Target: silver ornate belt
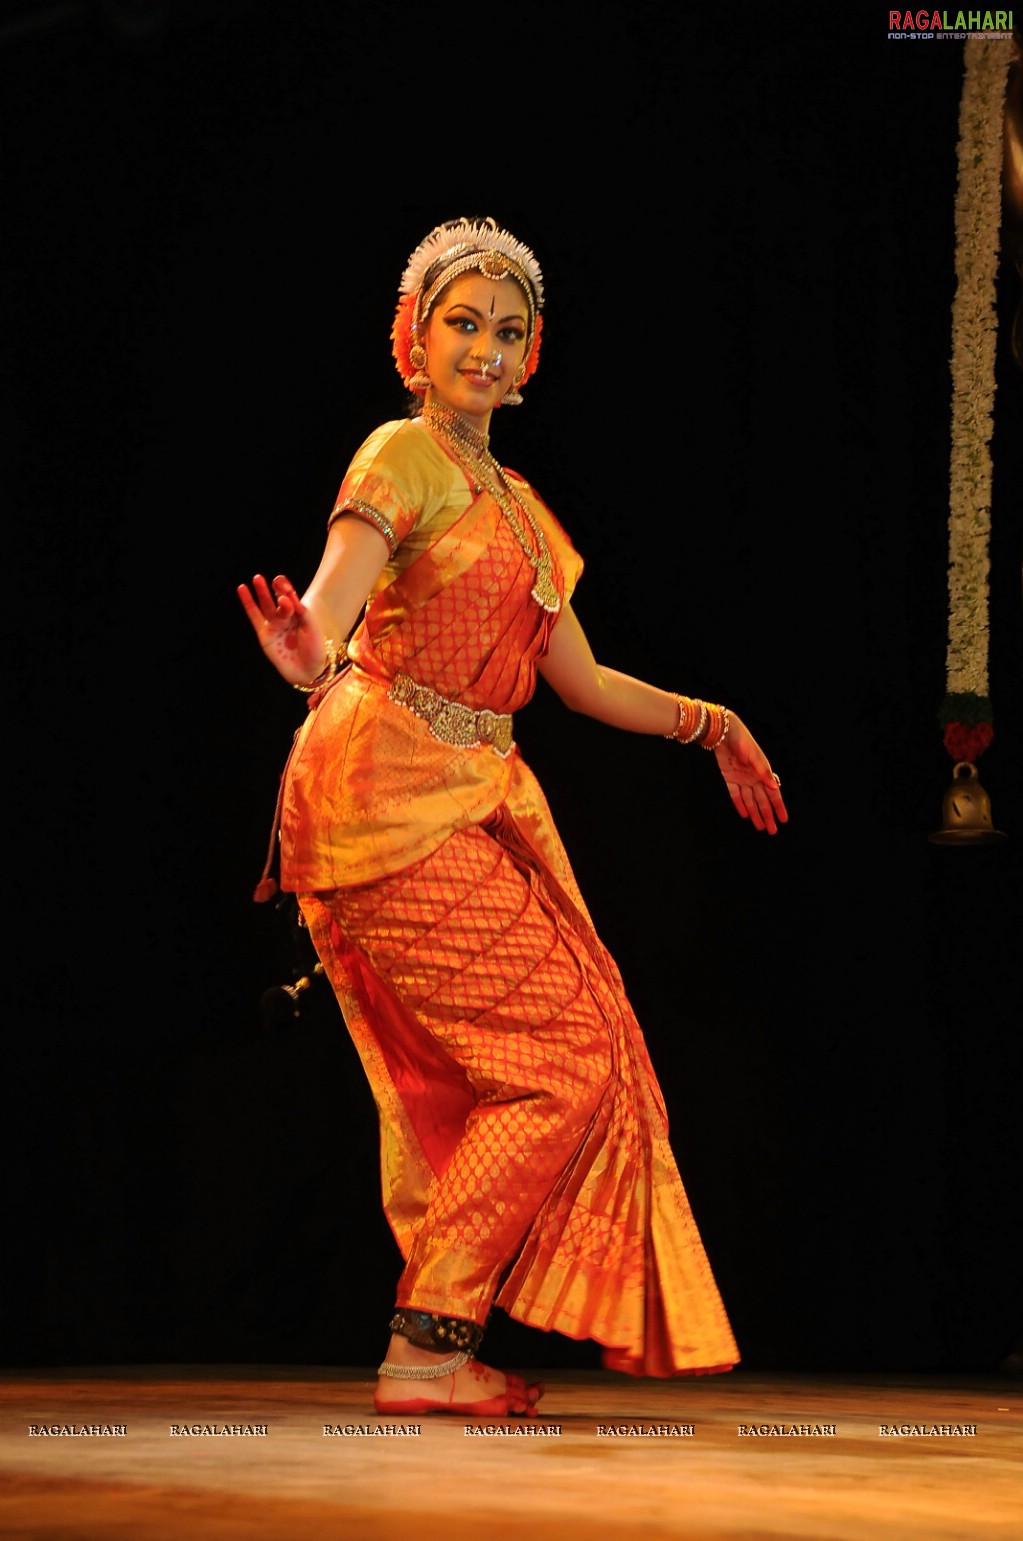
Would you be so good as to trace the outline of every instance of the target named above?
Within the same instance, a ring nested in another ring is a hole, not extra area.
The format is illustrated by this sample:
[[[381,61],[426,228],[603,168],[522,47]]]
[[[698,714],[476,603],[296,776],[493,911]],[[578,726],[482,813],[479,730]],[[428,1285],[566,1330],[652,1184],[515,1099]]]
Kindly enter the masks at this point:
[[[483,744],[491,746],[500,757],[506,758],[514,746],[512,716],[487,709],[475,710],[460,703],[449,700],[430,687],[418,684],[407,675],[398,672],[389,688],[388,699],[408,709],[428,723],[433,736],[440,741],[458,747],[478,747]]]

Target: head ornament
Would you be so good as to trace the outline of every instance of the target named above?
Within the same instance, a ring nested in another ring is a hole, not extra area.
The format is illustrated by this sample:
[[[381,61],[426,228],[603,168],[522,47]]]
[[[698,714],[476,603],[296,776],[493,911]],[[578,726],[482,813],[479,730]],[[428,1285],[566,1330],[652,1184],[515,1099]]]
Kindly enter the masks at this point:
[[[525,361],[517,385],[528,379],[537,366],[542,325],[540,313],[544,303],[543,280],[539,263],[530,249],[492,219],[470,219],[463,218],[438,225],[420,243],[409,258],[399,286],[399,301],[391,335],[396,365],[408,389],[423,395],[430,384],[424,372],[425,356],[421,334],[433,304],[444,288],[455,278],[473,270],[495,280],[512,277],[523,290],[529,311]]]

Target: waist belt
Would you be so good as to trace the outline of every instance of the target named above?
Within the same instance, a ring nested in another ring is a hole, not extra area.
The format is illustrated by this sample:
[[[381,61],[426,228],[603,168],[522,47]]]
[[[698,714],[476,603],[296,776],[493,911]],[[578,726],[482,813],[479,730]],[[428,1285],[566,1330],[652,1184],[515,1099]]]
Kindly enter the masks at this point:
[[[389,686],[388,699],[406,708],[428,723],[433,736],[440,741],[458,747],[478,747],[483,744],[490,745],[500,757],[506,758],[514,746],[512,716],[487,709],[476,710],[446,698],[430,687],[418,684],[400,671]]]

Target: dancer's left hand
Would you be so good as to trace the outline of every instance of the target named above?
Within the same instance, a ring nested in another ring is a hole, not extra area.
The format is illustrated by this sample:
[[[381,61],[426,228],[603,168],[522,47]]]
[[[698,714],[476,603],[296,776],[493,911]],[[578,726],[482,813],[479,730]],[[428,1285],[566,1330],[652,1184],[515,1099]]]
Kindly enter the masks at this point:
[[[750,820],[756,829],[773,835],[778,832],[778,825],[788,822],[788,813],[781,792],[780,777],[773,772],[769,760],[749,730],[735,712],[729,712],[730,724],[726,738],[712,751],[727,785],[733,804],[740,815]]]

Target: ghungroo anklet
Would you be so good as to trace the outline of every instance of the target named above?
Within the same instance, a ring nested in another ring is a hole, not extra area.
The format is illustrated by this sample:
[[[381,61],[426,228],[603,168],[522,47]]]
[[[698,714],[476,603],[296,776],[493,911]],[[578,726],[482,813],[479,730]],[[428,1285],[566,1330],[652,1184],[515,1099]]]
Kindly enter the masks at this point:
[[[466,1352],[461,1352],[435,1365],[408,1365],[383,1362],[378,1368],[378,1376],[399,1380],[429,1380],[441,1378],[454,1373],[468,1363],[472,1356]]]
[[[465,1351],[469,1356],[475,1355],[483,1339],[484,1328],[464,1319],[438,1316],[425,1312],[399,1308],[390,1321],[390,1330],[403,1336],[415,1346],[435,1352]]]

